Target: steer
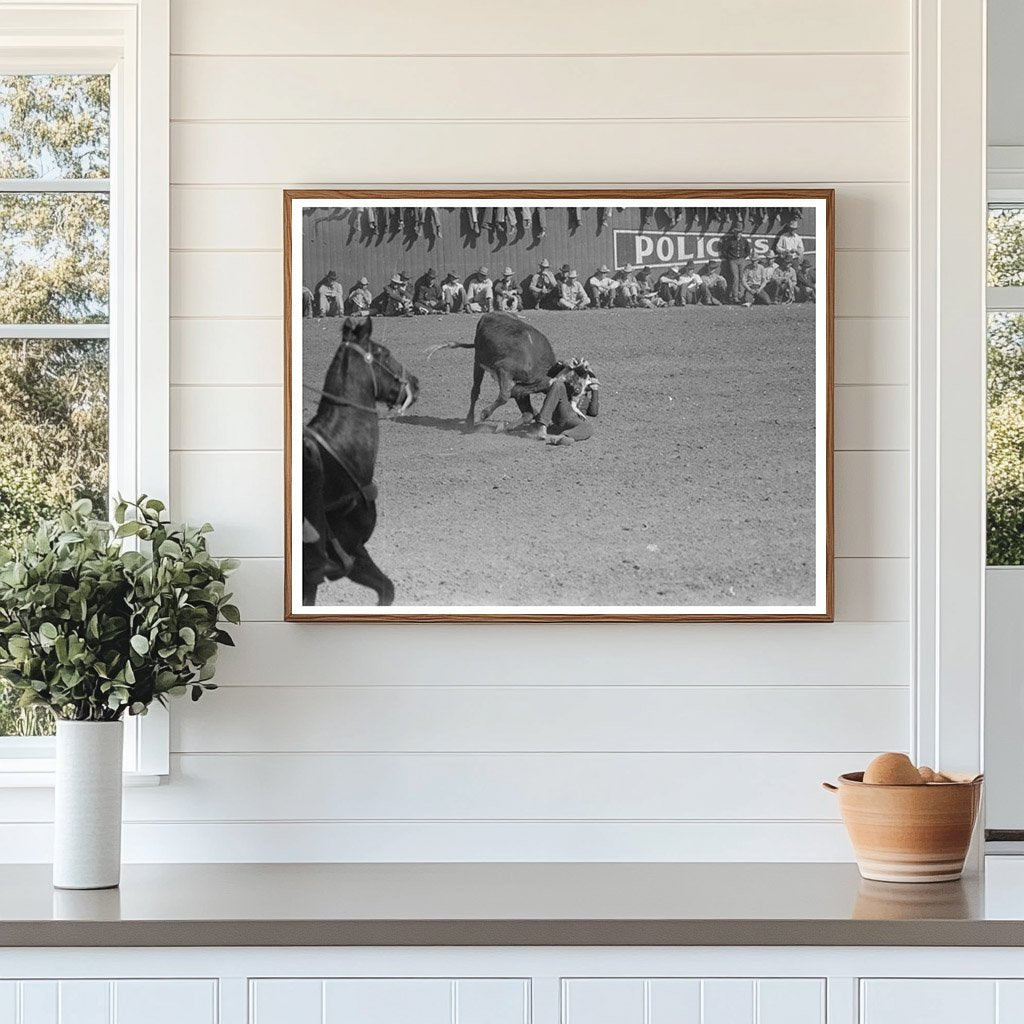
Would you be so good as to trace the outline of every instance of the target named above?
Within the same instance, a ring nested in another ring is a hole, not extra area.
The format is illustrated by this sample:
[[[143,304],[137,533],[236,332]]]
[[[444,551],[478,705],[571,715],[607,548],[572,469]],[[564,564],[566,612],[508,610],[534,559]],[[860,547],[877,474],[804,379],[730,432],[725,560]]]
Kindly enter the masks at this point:
[[[556,357],[549,341],[544,334],[518,316],[502,313],[491,313],[482,316],[478,322],[473,343],[450,343],[431,347],[429,355],[441,349],[470,348],[475,352],[474,371],[470,405],[466,420],[469,425],[474,424],[475,411],[485,371],[495,378],[499,391],[497,398],[482,414],[481,423],[487,420],[511,398],[515,400],[522,414],[522,424],[531,421],[534,414],[529,395],[547,390],[551,383],[548,372],[556,363]]]

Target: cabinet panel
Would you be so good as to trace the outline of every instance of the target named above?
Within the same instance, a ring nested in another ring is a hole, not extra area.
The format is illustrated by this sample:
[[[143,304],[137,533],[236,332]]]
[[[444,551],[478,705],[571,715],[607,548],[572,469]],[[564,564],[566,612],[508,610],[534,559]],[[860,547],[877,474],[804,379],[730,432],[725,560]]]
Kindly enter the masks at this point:
[[[640,979],[570,979],[563,981],[562,994],[563,1008],[562,1019],[565,1024],[645,1024],[644,1008],[645,1004],[644,981]]]
[[[990,980],[901,979],[897,980],[870,980],[862,982],[861,1024],[999,1024],[996,1008],[997,983]]]
[[[524,1024],[530,1020],[530,983],[520,979],[498,980],[472,980],[456,981],[456,1014],[454,1019],[460,1024]]]
[[[58,983],[59,1024],[108,1024],[111,1020],[112,982],[105,980],[65,980]]]
[[[323,1024],[452,1024],[452,983],[446,980],[422,980],[396,979],[361,980],[329,980],[324,983],[324,1005]]]
[[[701,1024],[702,982],[698,979],[661,978],[651,980],[648,985],[649,1024]]]
[[[184,1024],[217,1024],[217,982],[209,979],[179,980],[123,980],[115,983],[113,1024]]]
[[[323,998],[323,982],[319,980],[258,979],[250,982],[250,1024],[322,1024]]]
[[[566,1024],[825,1024],[825,985],[822,979],[702,979],[656,978],[652,979],[569,979],[563,982],[563,1019]]]
[[[27,981],[21,983],[20,1014],[16,1024],[58,1024],[58,983],[54,981]]]
[[[250,1024],[450,1024],[454,1019],[460,1024],[522,1024],[529,1019],[529,982],[524,979],[389,979],[255,979],[250,982]]]
[[[17,1024],[16,1019],[18,991],[16,981],[0,981],[0,1024]]]
[[[813,979],[764,979],[756,982],[756,1024],[824,1024],[826,1019],[825,1006],[825,984],[823,980]]]

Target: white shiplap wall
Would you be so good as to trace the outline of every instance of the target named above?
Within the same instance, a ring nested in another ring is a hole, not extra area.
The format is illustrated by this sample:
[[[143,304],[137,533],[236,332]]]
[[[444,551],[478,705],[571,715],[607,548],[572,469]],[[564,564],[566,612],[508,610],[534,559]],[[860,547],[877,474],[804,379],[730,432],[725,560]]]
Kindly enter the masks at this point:
[[[306,0],[172,0],[172,501],[175,514],[216,522],[219,550],[245,558],[236,589],[247,620],[218,674],[223,690],[174,713],[170,785],[127,793],[129,859],[845,859],[850,855],[833,803],[817,782],[910,743],[910,151],[910,0],[864,0],[854,5],[726,0],[704,6],[652,0],[637,14],[611,2],[524,0],[503,20],[468,0],[437,7],[413,0],[378,5]],[[281,188],[326,185],[427,184],[834,185],[837,189],[836,625],[330,626],[281,623],[282,459]],[[22,821],[22,834],[42,836],[51,810],[46,795],[25,791],[4,796],[7,821]]]

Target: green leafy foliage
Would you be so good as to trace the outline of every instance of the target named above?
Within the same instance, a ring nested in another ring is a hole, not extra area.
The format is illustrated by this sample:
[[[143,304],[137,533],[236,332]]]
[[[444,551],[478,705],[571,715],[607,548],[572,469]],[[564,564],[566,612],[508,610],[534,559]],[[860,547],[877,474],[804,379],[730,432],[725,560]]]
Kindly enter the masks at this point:
[[[194,700],[211,688],[219,645],[234,645],[222,622],[237,623],[240,615],[225,587],[228,575],[239,563],[212,557],[206,547],[210,524],[195,528],[168,522],[162,502],[145,496],[133,502],[118,501],[112,524],[93,517],[91,503],[83,498],[40,525],[8,550],[0,550],[0,675],[18,694],[22,709],[48,708],[58,719],[112,721],[129,714],[144,714],[153,700],[165,705],[169,695],[190,695]],[[138,538],[139,550],[128,548],[127,538]]]
[[[989,319],[988,340],[987,503],[987,562],[991,565],[1024,565],[1024,315],[992,314]],[[1024,263],[1024,248],[1020,257]]]

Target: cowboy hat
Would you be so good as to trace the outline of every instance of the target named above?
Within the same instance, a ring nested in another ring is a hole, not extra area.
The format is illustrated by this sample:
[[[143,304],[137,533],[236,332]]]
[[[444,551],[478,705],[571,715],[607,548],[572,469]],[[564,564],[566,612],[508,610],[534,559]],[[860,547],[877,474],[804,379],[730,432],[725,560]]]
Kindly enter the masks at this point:
[[[364,276],[358,279],[357,284],[364,286],[368,285],[368,279]]]
[[[506,266],[503,273],[503,276],[510,277],[514,275],[514,272],[512,268],[508,266]]]
[[[538,265],[542,268],[550,268],[550,263],[547,258],[543,258]]]
[[[481,266],[478,271],[479,276],[487,276],[489,272],[488,268],[485,266]]]
[[[399,273],[395,273],[391,279],[391,283],[397,284],[401,284],[403,279]]]
[[[610,272],[609,268],[606,264],[602,264],[597,271],[600,273],[606,274]]]

